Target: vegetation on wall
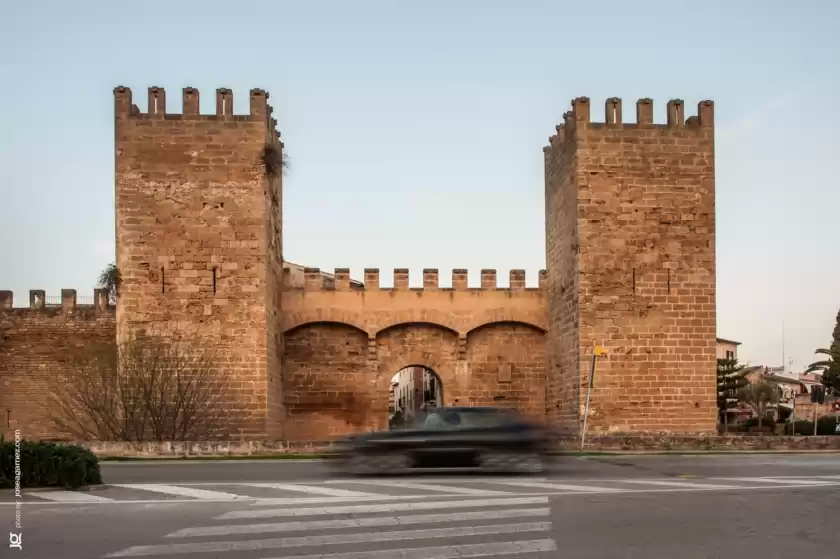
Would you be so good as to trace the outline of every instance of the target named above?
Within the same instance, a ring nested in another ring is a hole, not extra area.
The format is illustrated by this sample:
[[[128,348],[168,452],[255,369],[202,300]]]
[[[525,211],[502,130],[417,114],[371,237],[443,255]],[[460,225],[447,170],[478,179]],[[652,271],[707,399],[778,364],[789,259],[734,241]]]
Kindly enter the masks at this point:
[[[98,287],[107,291],[111,304],[116,304],[117,299],[121,282],[121,277],[120,272],[115,263],[111,263],[102,270],[98,278]]]
[[[174,441],[205,440],[215,438],[229,414],[223,405],[227,378],[210,355],[192,349],[189,345],[151,338],[134,338],[115,346],[103,346],[88,348],[81,354],[73,356],[63,374],[57,375],[50,380],[46,413],[54,428],[80,441]]]

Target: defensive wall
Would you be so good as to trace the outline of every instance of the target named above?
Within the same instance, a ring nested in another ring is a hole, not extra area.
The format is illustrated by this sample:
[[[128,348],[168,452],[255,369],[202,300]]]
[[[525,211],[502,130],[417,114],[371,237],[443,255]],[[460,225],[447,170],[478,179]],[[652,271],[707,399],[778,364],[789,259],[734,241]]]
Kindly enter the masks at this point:
[[[527,288],[522,270],[511,271],[509,287],[499,288],[494,270],[482,270],[480,288],[468,288],[466,270],[454,270],[451,288],[440,288],[437,270],[424,270],[422,288],[409,288],[407,269],[394,270],[394,288],[380,288],[378,269],[366,270],[363,286],[350,280],[348,269],[337,269],[331,277],[316,269],[303,269],[303,283],[289,281],[283,269],[282,232],[283,147],[265,90],[251,90],[248,115],[233,114],[233,92],[217,89],[215,114],[200,115],[197,89],[183,88],[181,113],[168,112],[163,88],[149,88],[146,112],[133,103],[131,89],[118,86],[115,95],[116,260],[123,279],[116,311],[101,305],[89,310],[67,304],[61,308],[0,311],[0,374],[8,431],[13,423],[44,430],[34,417],[41,379],[60,367],[63,349],[91,340],[120,339],[136,331],[189,338],[222,357],[220,363],[234,377],[225,397],[231,412],[224,438],[260,440],[318,440],[386,425],[389,377],[406,365],[428,366],[441,378],[445,404],[501,404],[516,407],[573,433],[580,424],[593,345],[604,345],[609,355],[599,360],[589,423],[594,432],[708,433],[715,431],[715,308],[714,130],[712,101],[700,102],[696,115],[686,119],[682,100],[667,102],[665,123],[655,123],[651,99],[637,101],[635,123],[623,119],[621,99],[606,100],[603,122],[592,122],[589,98],[576,98],[545,148],[546,269],[535,288]]]

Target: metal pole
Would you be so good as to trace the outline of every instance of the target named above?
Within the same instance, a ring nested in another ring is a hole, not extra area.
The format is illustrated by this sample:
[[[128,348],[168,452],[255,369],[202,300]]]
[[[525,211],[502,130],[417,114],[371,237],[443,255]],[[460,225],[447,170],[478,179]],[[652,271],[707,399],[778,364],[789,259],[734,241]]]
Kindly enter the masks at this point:
[[[793,398],[793,403],[791,417],[791,423],[792,427],[791,432],[791,437],[796,435],[795,431],[796,415],[796,402],[797,398],[796,397],[797,395],[794,391]]]
[[[818,405],[815,401],[813,410],[814,426],[814,430],[813,435],[816,436],[817,434],[817,416],[818,418],[817,409],[817,405]]]
[[[586,398],[583,422],[581,433],[581,439],[580,448],[581,452],[584,450],[588,416],[590,406],[591,392],[593,387],[597,352],[596,347],[593,347],[592,359]]]

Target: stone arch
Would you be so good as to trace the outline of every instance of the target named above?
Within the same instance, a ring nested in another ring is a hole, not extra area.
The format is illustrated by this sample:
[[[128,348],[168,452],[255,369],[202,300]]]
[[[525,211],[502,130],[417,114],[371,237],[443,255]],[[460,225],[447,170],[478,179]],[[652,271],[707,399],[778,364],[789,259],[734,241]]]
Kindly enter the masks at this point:
[[[449,330],[459,336],[462,332],[452,314],[433,309],[415,308],[410,308],[391,313],[379,323],[378,322],[374,336],[378,336],[381,333],[392,328],[405,324],[427,324],[434,325]]]
[[[382,412],[377,415],[377,422],[381,417],[383,424],[387,418],[388,398],[391,380],[394,374],[407,367],[414,366],[423,367],[432,371],[441,382],[444,405],[450,405],[463,392],[458,388],[462,383],[458,373],[458,354],[460,337],[456,331],[445,326],[426,322],[396,324],[379,331],[376,339],[377,359],[373,364],[376,372],[376,408]]]
[[[360,313],[329,307],[324,307],[316,309],[306,309],[302,311],[287,314],[283,323],[283,332],[287,333],[300,327],[308,324],[319,323],[329,323],[342,324],[353,327],[371,336],[372,334],[371,330],[367,327]]]
[[[467,336],[475,330],[486,325],[501,323],[517,323],[529,326],[544,333],[548,332],[548,321],[544,313],[513,307],[505,307],[501,308],[489,309],[483,312],[479,313],[467,323],[463,333]]]
[[[544,330],[533,324],[520,321],[492,321],[473,328],[466,340],[464,358],[469,368],[469,391],[472,402],[477,405],[501,405],[514,408],[535,418],[544,413],[546,378],[546,349],[547,337]]]
[[[321,321],[304,323],[284,332],[284,349],[283,399],[287,416],[285,424],[286,436],[289,440],[312,440],[318,436],[331,438],[365,430],[370,414],[370,404],[375,397],[369,357],[369,336],[364,330],[348,323]]]

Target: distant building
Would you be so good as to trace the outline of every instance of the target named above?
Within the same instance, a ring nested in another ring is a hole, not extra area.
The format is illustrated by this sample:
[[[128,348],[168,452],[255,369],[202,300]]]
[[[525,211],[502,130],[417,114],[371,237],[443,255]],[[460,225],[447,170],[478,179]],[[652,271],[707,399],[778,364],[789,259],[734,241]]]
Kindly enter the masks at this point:
[[[741,345],[741,342],[734,341],[721,338],[716,338],[717,350],[717,359],[738,359],[738,346]]]

